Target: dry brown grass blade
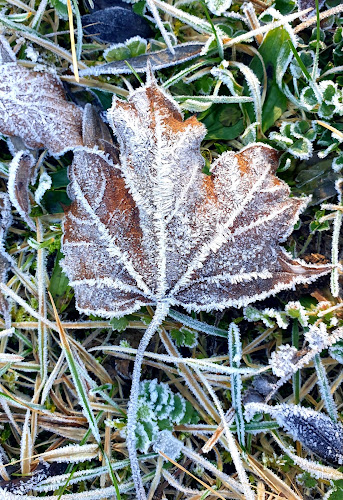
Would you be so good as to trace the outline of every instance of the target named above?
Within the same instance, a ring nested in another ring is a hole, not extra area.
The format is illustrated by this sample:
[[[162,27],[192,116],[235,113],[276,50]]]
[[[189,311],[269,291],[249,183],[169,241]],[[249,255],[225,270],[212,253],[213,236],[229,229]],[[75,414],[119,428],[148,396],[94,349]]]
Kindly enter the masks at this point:
[[[76,53],[75,36],[74,32],[73,17],[71,2],[71,0],[67,0],[67,5],[69,22],[70,36],[71,45],[72,57],[73,68],[76,82],[79,82],[78,63]]]
[[[253,471],[262,480],[269,485],[269,487],[279,495],[281,495],[289,500],[303,500],[303,497],[298,496],[289,486],[271,471],[260,464],[255,458],[248,454],[246,456],[246,460]]]
[[[160,450],[159,449],[159,454],[160,454],[166,459],[198,482],[203,486],[209,491],[214,494],[219,498],[223,500],[226,500],[220,493],[216,491],[211,487],[191,473],[186,469],[168,456]]]
[[[335,15],[341,12],[343,12],[343,4],[334,7],[323,12],[319,15],[320,20],[326,19],[327,18],[333,15]],[[309,27],[317,23],[317,17],[315,14],[314,16],[295,27],[294,32],[296,34]]]

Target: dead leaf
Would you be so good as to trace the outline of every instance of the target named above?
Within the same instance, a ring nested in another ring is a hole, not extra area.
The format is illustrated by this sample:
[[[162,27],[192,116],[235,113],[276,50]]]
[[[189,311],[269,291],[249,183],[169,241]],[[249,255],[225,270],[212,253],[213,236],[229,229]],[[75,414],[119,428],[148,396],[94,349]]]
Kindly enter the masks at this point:
[[[206,132],[205,127],[193,117],[185,121],[173,99],[153,83],[132,93],[127,103],[116,99],[108,115],[120,145],[120,165],[108,155],[91,148],[76,152],[70,172],[70,195],[74,200],[66,215],[63,246],[65,256],[64,268],[74,287],[78,310],[106,317],[119,316],[138,310],[141,306],[163,302],[195,310],[218,310],[233,306],[239,307],[290,288],[299,283],[307,283],[330,271],[330,266],[310,265],[292,258],[280,245],[289,235],[308,199],[290,198],[288,185],[274,175],[278,162],[277,152],[264,144],[255,144],[245,148],[240,153],[226,152],[213,163],[210,177],[202,173],[204,161],[200,153],[200,143]]]
[[[1,108],[0,133],[6,136],[20,136],[28,148],[47,148],[54,155],[60,155],[64,152],[82,144],[81,132],[82,110],[72,103],[66,101],[64,90],[59,78],[51,73],[32,71],[14,62],[9,45],[0,40],[0,52],[2,63],[0,67],[0,102]]]
[[[36,225],[29,215],[31,208],[29,197],[29,184],[35,182],[35,170],[36,162],[34,157],[26,151],[20,151],[14,157],[9,167],[8,193],[12,203],[20,215],[32,230],[36,232]]]
[[[95,108],[91,104],[87,103],[84,109],[82,124],[82,137],[84,146],[88,147],[92,147],[97,146],[101,149],[105,149],[104,142],[105,141],[110,144],[113,144],[111,135],[109,130],[107,126],[100,117],[98,113]]]
[[[149,64],[154,71],[183,63],[200,55],[205,44],[200,42],[190,42],[188,43],[180,44],[174,47],[174,55],[167,49],[162,50],[141,55],[127,60],[130,65],[129,67],[124,60],[116,61],[96,66],[92,66],[84,70],[80,71],[80,76],[108,74],[125,74],[132,73],[130,66],[138,73],[146,73]]]
[[[303,21],[304,21],[313,16],[316,15],[316,4],[315,0],[298,0],[298,8],[299,12],[307,9],[312,8],[313,10],[299,17]],[[324,5],[325,1],[326,0],[318,0],[319,9]]]

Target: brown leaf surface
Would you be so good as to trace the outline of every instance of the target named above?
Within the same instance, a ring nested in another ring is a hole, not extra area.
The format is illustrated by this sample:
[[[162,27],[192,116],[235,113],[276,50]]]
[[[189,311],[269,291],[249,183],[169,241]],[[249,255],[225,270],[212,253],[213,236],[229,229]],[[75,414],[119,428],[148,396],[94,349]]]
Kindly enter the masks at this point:
[[[133,93],[127,103],[116,99],[108,115],[120,145],[120,164],[114,155],[88,147],[76,152],[70,172],[72,204],[66,215],[64,230],[63,250],[65,255],[64,268],[74,287],[78,307],[81,311],[109,317],[123,315],[137,310],[143,305],[165,302],[197,311],[239,307],[290,288],[299,283],[307,283],[329,272],[330,266],[312,265],[293,259],[280,245],[290,234],[301,210],[306,206],[308,199],[290,198],[288,185],[274,175],[278,163],[277,152],[264,144],[254,144],[237,153],[225,152],[212,164],[210,177],[202,172],[204,161],[200,153],[200,144],[206,132],[205,127],[194,117],[184,121],[176,103],[154,81]]]
[[[21,66],[12,60],[14,56],[7,42],[0,38],[0,103],[1,107],[0,122],[0,133],[7,136],[20,136],[28,148],[47,148],[54,155],[61,155],[64,151],[69,150],[76,146],[82,145],[82,110],[72,103],[67,102],[62,84],[57,76],[50,73],[33,71]]]

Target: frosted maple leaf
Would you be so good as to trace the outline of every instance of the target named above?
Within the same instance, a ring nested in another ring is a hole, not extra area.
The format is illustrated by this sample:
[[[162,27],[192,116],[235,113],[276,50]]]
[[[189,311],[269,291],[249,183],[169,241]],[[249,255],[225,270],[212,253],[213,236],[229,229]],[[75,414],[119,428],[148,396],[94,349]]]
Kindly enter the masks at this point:
[[[64,268],[75,290],[77,308],[81,311],[107,317],[120,316],[136,311],[145,305],[156,305],[156,312],[138,348],[134,370],[128,415],[127,442],[138,499],[146,498],[140,475],[135,444],[135,427],[140,371],[145,349],[172,305],[180,305],[189,310],[218,310],[233,306],[240,307],[301,283],[308,283],[330,271],[331,266],[313,266],[292,258],[279,244],[289,236],[300,213],[307,204],[307,198],[289,198],[289,187],[274,175],[278,162],[278,152],[263,144],[252,144],[238,153],[225,152],[212,164],[210,176],[203,173],[204,160],[200,153],[200,144],[206,133],[205,127],[194,117],[183,121],[182,113],[173,99],[160,88],[150,75],[147,85],[131,93],[127,102],[114,98],[108,117],[119,143],[120,155],[118,160],[114,148],[108,144],[100,150],[96,142],[88,141],[87,147],[75,151],[74,160],[70,170],[70,195],[73,201],[66,214],[63,240]]]

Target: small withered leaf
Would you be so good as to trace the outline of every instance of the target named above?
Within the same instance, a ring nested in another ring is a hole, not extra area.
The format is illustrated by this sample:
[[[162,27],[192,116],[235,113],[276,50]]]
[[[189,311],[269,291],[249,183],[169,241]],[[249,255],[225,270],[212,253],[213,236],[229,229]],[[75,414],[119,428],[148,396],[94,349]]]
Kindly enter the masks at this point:
[[[49,474],[51,467],[49,463],[43,461],[39,463],[32,476],[24,477],[19,477],[9,481],[0,481],[0,492],[11,492],[17,495],[24,495],[32,490],[32,488],[44,480],[51,474]]]
[[[301,11],[311,8],[313,9],[313,10],[299,17],[303,21],[311,17],[316,15],[316,1],[314,0],[298,0],[298,10]],[[318,0],[318,3],[319,9],[324,5],[325,1],[326,0]]]
[[[83,145],[87,147],[92,147],[97,146],[101,149],[104,149],[103,140],[110,144],[113,143],[111,135],[109,130],[107,126],[103,121],[99,115],[96,109],[91,104],[87,103],[84,109],[82,123],[82,133]]]
[[[298,405],[291,405],[283,404],[272,406],[259,403],[247,403],[245,407],[246,409],[246,416],[249,420],[257,413],[268,413],[296,440],[300,441],[304,447],[321,458],[328,462],[333,463],[343,464],[343,427],[341,423],[333,422],[329,416],[311,409],[302,407]]]
[[[0,125],[0,133],[6,136],[20,136],[28,148],[47,148],[54,155],[60,155],[65,151],[82,145],[81,129],[82,117],[82,110],[72,103],[66,101],[63,87],[58,77],[50,73],[33,71],[22,66],[10,59],[9,46],[0,39],[0,51],[2,62],[0,66],[0,102],[1,106]]]
[[[29,215],[31,208],[29,197],[29,184],[34,182],[36,161],[32,154],[31,154],[26,151],[20,151],[15,156],[10,164],[9,169],[8,191],[11,202],[17,210],[20,215],[32,230],[36,231],[36,225]]]
[[[194,117],[184,121],[177,105],[153,80],[148,85],[132,92],[127,103],[115,98],[108,116],[120,146],[120,161],[96,147],[76,151],[70,173],[70,192],[73,202],[66,215],[63,244],[64,268],[74,287],[78,310],[107,317],[120,316],[137,310],[143,305],[154,305],[162,302],[182,306],[189,310],[219,310],[232,306],[239,307],[290,288],[299,283],[307,283],[330,271],[330,266],[306,264],[289,256],[280,245],[288,236],[308,200],[304,198],[290,198],[288,185],[274,175],[277,165],[277,151],[263,144],[253,144],[238,153],[225,152],[212,164],[210,177],[202,173],[204,161],[200,153],[200,144],[206,132],[205,127]]]
[[[130,66],[138,73],[145,73],[150,65],[153,70],[157,70],[180,64],[200,56],[201,52],[204,47],[204,44],[200,42],[187,42],[187,43],[176,45],[174,48],[174,53],[172,53],[167,49],[165,49],[141,55],[129,59],[126,61],[130,64],[128,66],[124,60],[115,61],[105,64],[90,67],[80,71],[80,76],[107,74],[123,74],[132,72]]]

